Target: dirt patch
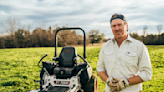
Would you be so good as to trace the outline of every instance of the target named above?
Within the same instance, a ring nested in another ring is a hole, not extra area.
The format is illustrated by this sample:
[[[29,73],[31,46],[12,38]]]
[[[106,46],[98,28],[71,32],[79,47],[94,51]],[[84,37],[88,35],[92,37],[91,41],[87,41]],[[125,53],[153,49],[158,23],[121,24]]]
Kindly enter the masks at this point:
[[[88,46],[102,46],[105,42],[101,43],[94,43],[93,45],[91,44],[85,45]],[[74,46],[78,47],[79,46],[84,46],[82,45],[68,45],[70,46]]]
[[[102,46],[105,42],[101,43],[95,43],[93,44],[94,45],[90,44],[86,46]]]

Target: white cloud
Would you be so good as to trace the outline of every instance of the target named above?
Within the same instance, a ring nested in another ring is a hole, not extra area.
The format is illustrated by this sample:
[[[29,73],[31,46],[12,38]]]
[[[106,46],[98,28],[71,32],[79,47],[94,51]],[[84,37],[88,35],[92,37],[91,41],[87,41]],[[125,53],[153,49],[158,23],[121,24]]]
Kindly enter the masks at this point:
[[[0,10],[0,15],[6,15],[8,14],[4,11]]]
[[[109,0],[13,0],[1,0],[0,3],[0,16],[1,14],[0,20],[4,19],[8,16],[19,18],[19,19],[23,25],[29,25],[33,26],[34,29],[36,27],[40,24],[38,23],[47,22],[47,27],[56,25],[60,25],[77,26],[83,27],[84,29],[88,31],[92,29],[98,29],[106,35],[106,37],[112,36],[109,20],[113,13],[121,13],[125,15],[129,24],[129,29],[132,30],[142,30],[143,26],[147,25],[149,29],[153,33],[156,29],[156,25],[160,24],[164,25],[163,20],[164,22],[164,13],[162,12],[164,8],[164,1],[162,0]]]

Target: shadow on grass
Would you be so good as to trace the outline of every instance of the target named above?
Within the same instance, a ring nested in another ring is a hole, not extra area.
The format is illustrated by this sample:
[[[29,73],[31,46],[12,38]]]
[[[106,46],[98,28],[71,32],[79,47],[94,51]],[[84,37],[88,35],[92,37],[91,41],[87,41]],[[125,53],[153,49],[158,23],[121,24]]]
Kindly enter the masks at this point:
[[[20,86],[21,84],[21,82],[19,81],[7,81],[9,82],[5,82],[0,85],[4,86]]]

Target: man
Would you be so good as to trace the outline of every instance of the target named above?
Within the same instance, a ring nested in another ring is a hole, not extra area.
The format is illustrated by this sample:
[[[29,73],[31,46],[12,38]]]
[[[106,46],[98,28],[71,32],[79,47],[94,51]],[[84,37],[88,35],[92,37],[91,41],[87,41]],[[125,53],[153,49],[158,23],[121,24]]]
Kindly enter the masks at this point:
[[[123,14],[114,14],[111,19],[110,21],[111,27],[114,37],[114,38],[105,43],[102,47],[99,54],[99,60],[97,64],[97,70],[98,74],[102,80],[106,82],[106,85],[105,92],[138,92],[142,90],[142,82],[150,80],[152,76],[152,72],[151,63],[148,51],[146,47],[143,43],[139,41],[134,39],[128,35],[127,30],[128,32],[128,24]]]

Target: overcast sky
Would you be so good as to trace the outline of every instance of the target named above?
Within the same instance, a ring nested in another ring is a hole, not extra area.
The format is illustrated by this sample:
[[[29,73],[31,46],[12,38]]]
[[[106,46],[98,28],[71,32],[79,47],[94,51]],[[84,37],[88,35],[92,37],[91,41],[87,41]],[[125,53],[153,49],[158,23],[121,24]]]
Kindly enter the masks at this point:
[[[119,13],[123,14],[126,18],[129,26],[129,32],[137,32],[138,34],[142,34],[143,27],[146,26],[148,27],[147,32],[149,34],[154,33],[152,34],[156,34],[158,33],[157,29],[157,25],[164,25],[164,0],[0,0],[0,22],[2,22],[9,17],[15,18],[15,19],[19,20],[22,26],[26,26],[30,25],[30,30],[34,30],[35,28],[39,27],[44,24],[44,28],[48,29],[49,25],[50,27],[51,25],[52,29],[56,27],[56,25],[61,27],[62,26],[76,27],[80,27],[86,31],[87,32],[93,29],[100,30],[100,33],[104,33],[106,38],[110,38],[113,37],[112,31],[111,30],[109,21],[111,17],[114,13]],[[2,27],[0,27],[0,33],[4,35],[4,31]],[[164,26],[162,32],[164,32]]]

